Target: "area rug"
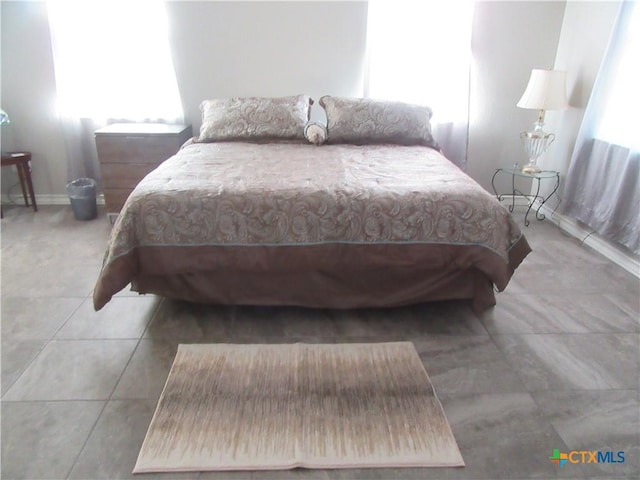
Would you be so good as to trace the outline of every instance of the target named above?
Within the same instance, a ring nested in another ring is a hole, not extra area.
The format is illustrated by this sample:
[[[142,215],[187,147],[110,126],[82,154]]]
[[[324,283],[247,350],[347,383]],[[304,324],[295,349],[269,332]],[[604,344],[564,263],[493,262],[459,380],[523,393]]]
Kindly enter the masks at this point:
[[[230,470],[276,470],[297,468],[436,467],[465,465],[440,403],[414,346],[409,342],[362,344],[220,344],[180,345],[139,454],[133,473]]]

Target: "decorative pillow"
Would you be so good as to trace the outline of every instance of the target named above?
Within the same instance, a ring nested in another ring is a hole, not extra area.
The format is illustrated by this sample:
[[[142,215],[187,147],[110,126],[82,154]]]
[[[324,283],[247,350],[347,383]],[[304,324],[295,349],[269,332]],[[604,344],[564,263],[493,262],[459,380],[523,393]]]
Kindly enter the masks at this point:
[[[202,113],[202,123],[198,142],[209,142],[243,140],[267,140],[271,139],[304,140],[304,128],[309,118],[310,110],[313,101],[306,95],[273,98],[255,97],[204,100],[200,106]]]
[[[327,138],[327,133],[326,126],[319,122],[311,121],[305,126],[304,133],[305,137],[309,142],[318,146],[325,142]]]
[[[350,98],[325,96],[320,99],[320,104],[325,110],[327,117],[327,123],[328,143],[334,144],[339,143],[362,144],[387,143],[405,145],[424,145],[439,148],[431,133],[430,119],[433,111],[428,107],[393,101],[385,101],[361,98]]]

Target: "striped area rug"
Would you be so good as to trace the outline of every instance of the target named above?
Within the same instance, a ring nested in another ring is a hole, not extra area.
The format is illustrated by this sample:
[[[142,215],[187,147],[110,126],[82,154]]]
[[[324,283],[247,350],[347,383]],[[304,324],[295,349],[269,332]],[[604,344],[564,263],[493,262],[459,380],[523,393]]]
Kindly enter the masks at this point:
[[[133,473],[229,470],[275,470],[297,468],[429,467],[460,466],[464,463],[442,408],[415,348],[411,342],[361,344],[234,344],[180,345],[167,381],[139,454]]]

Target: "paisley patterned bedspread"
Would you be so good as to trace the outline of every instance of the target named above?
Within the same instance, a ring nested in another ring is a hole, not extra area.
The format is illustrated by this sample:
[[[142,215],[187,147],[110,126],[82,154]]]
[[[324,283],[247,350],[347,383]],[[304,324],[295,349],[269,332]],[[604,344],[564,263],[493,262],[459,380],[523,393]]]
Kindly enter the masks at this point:
[[[189,145],[148,175],[136,188],[128,200],[113,229],[107,263],[139,246],[160,245],[260,245],[342,243],[436,243],[485,246],[507,260],[508,251],[522,234],[508,213],[492,196],[434,149],[421,146],[370,145],[366,146],[289,144],[215,143]]]
[[[362,259],[365,251],[388,249],[390,267],[401,249],[406,258],[403,268],[417,264],[416,249],[428,249],[433,258],[441,257],[444,250],[465,252],[447,268],[455,270],[475,267],[488,277],[486,296],[492,296],[492,282],[501,289],[505,287],[513,271],[530,249],[505,207],[437,151],[424,146],[366,145],[315,145],[298,143],[227,143],[189,144],[142,180],[129,197],[114,226],[94,295],[94,305],[98,310],[119,290],[142,279],[155,285],[161,275],[177,290],[190,282],[205,293],[196,298],[207,297],[214,287],[206,289],[196,276],[207,271],[219,276],[226,263],[231,276],[257,266],[264,269],[272,259],[258,259],[258,251],[278,246],[285,263],[301,260],[302,256],[331,247],[345,254],[345,249]],[[158,288],[143,291],[166,294],[166,290]],[[441,271],[437,278],[453,278]],[[241,290],[248,283],[238,281]],[[193,298],[183,292],[179,298]],[[239,257],[241,266],[233,267]]]

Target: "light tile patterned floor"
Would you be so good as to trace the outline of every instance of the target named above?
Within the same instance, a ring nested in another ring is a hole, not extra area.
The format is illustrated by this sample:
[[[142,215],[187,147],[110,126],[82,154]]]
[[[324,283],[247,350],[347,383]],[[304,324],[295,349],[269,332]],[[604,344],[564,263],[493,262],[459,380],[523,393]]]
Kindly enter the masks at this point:
[[[448,302],[393,309],[334,311],[297,308],[212,307],[122,292],[99,313],[93,312],[90,296],[101,262],[110,226],[103,215],[91,222],[75,222],[70,207],[42,207],[38,214],[21,207],[5,208],[2,224],[2,479],[128,478],[179,342],[341,342],[413,340],[438,392],[468,467],[455,469],[363,469],[314,471],[209,473],[176,475],[143,475],[138,478],[286,479],[575,478],[638,478],[640,462],[639,417],[640,281],[544,221],[523,229],[535,251],[525,261],[494,309],[476,316],[464,302]],[[547,459],[555,447],[562,451],[581,450],[625,451],[624,464],[568,465],[560,469]]]

